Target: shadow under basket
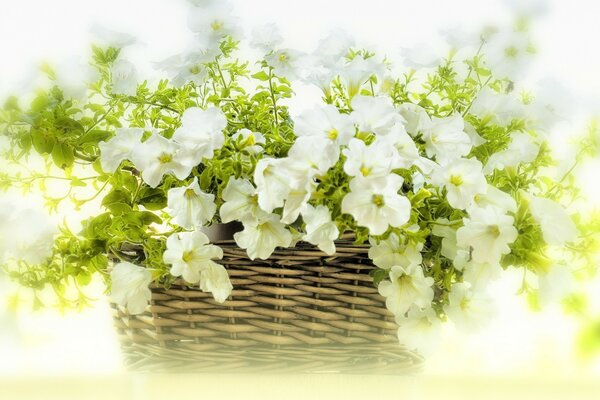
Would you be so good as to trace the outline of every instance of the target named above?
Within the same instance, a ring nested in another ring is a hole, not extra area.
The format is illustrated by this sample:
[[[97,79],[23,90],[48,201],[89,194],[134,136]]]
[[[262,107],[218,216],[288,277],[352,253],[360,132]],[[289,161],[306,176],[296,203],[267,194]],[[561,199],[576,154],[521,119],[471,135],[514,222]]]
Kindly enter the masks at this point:
[[[230,240],[214,242],[223,249],[224,257],[220,262],[228,270],[234,289],[228,300],[221,304],[213,300],[212,296],[179,280],[167,290],[153,284],[151,305],[145,314],[128,315],[123,308],[113,305],[115,323],[120,337],[125,364],[130,370],[153,372],[198,372],[345,373],[408,374],[420,371],[423,363],[421,356],[399,345],[393,315],[386,309],[384,298],[379,295],[369,274],[374,267],[367,256],[368,246],[357,246],[349,239],[336,241],[337,253],[329,257],[311,244],[300,243],[294,248],[276,250],[268,260],[250,260],[245,251]]]

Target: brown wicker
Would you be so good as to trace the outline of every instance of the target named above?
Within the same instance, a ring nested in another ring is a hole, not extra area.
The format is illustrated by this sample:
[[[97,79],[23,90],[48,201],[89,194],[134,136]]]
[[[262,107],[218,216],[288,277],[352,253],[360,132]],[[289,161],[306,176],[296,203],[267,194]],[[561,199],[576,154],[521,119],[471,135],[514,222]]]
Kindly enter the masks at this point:
[[[369,246],[355,246],[350,239],[337,240],[337,253],[329,257],[310,244],[300,243],[294,248],[276,250],[269,260],[252,260],[231,240],[216,242],[224,251],[222,263],[228,270],[234,289],[230,298],[223,304],[215,302],[211,295],[178,281],[167,290],[153,285],[151,305],[144,315],[129,316],[122,308],[115,306],[115,322],[121,338],[126,364],[134,370],[161,371],[252,372],[319,372],[404,374],[419,370],[423,358],[398,344],[394,319],[373,284],[368,272],[374,268],[366,254]]]

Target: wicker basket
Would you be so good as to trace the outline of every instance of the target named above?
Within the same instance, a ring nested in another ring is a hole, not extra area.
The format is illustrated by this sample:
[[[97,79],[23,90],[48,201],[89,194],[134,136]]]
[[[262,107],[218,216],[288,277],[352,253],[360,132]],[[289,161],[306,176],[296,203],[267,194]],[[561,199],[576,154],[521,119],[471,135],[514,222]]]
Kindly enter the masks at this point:
[[[224,304],[216,303],[210,295],[179,281],[167,290],[153,285],[151,305],[145,314],[132,316],[114,305],[116,326],[120,335],[125,362],[130,369],[152,371],[261,372],[318,372],[404,374],[418,371],[423,362],[421,357],[399,345],[396,334],[397,326],[373,284],[368,272],[374,268],[367,256],[368,246],[356,246],[348,238],[337,241],[337,254],[328,256],[309,244],[300,243],[294,248],[276,250],[269,260],[252,260],[231,240],[215,242],[225,251],[222,263],[228,270],[234,289],[230,298]]]

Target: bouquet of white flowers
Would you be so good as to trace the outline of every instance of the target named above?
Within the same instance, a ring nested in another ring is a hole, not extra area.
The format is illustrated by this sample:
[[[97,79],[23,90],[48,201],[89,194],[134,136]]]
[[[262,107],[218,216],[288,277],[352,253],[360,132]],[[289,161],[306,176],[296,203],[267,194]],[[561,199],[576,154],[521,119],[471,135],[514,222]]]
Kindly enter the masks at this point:
[[[203,298],[226,309],[235,306],[236,280],[251,279],[237,274],[231,281],[228,272],[242,258],[262,267],[278,251],[277,261],[289,271],[302,262],[302,249],[314,248],[321,263],[343,256],[349,245],[365,251],[363,274],[374,298],[380,298],[397,323],[400,343],[423,352],[433,343],[441,322],[449,320],[469,330],[491,314],[491,299],[485,294],[488,283],[509,268],[523,269],[523,291],[536,305],[552,291],[563,295],[572,277],[587,275],[595,268],[592,256],[598,245],[598,215],[577,212],[578,191],[572,173],[583,158],[597,154],[598,136],[595,124],[580,138],[574,165],[559,175],[547,139],[548,111],[543,101],[513,92],[514,82],[505,72],[510,62],[534,50],[525,39],[498,49],[497,33],[485,32],[478,47],[469,54],[454,49],[433,68],[407,68],[399,75],[387,59],[354,45],[352,39],[338,32],[322,40],[312,55],[279,47],[281,39],[272,25],[256,31],[250,44],[262,55],[256,64],[239,60],[238,24],[221,1],[191,8],[188,23],[196,38],[189,51],[156,64],[165,79],[141,81],[135,64],[123,58],[120,47],[94,47],[92,61],[69,76],[48,66],[44,70],[51,84],[38,92],[26,108],[18,98],[10,98],[0,112],[0,125],[7,141],[1,187],[42,191],[52,212],[70,204],[76,209],[96,207],[76,232],[66,223],[58,230],[37,226],[19,233],[12,223],[3,228],[3,271],[22,285],[37,290],[53,287],[62,306],[85,304],[84,288],[95,274],[102,277],[113,300],[131,315],[146,313],[155,288],[166,290],[181,282],[189,295],[192,287],[209,294]],[[323,101],[292,116],[290,102],[297,82],[319,86]],[[205,227],[238,222],[240,227],[231,238],[237,251],[210,242]],[[327,304],[328,292],[324,289],[312,304],[323,312],[355,305]],[[50,181],[67,183],[60,197],[49,193]],[[360,318],[381,318],[368,307],[361,309]],[[21,221],[23,217],[2,209],[6,221]],[[261,293],[253,292],[244,301],[261,303]],[[330,281],[313,279],[314,286],[327,288]],[[36,171],[28,166],[32,159],[42,162]],[[75,284],[78,295],[74,299],[67,289]],[[286,247],[293,262],[283,262]],[[513,34],[528,37],[521,26]],[[82,79],[92,78],[81,91]],[[201,329],[202,318],[192,320]],[[321,316],[307,313],[305,320]]]

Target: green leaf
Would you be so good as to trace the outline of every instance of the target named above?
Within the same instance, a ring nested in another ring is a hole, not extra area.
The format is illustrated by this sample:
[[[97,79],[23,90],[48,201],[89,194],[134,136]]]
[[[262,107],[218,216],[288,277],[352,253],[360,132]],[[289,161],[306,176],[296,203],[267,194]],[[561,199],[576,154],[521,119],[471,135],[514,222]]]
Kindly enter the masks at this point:
[[[84,134],[79,138],[77,142],[81,145],[91,143],[95,144],[110,138],[111,132],[103,130],[94,129]]]
[[[167,197],[161,189],[153,189],[148,187],[143,189],[140,192],[138,203],[146,208],[146,209],[154,211],[164,209],[167,205]]]
[[[270,76],[263,71],[261,71],[250,76],[261,81],[268,81]]]
[[[56,143],[52,150],[52,158],[56,166],[62,169],[68,168],[72,166],[74,162],[74,155],[73,151],[70,147],[63,143]]]
[[[52,152],[54,148],[56,142],[55,138],[47,133],[47,131],[34,128],[32,128],[30,133],[31,137],[32,144],[34,148],[38,153],[43,154],[48,154]]]
[[[131,194],[128,192],[118,188],[114,189],[106,195],[102,201],[102,205],[108,209],[116,215],[120,215],[131,211]]]

